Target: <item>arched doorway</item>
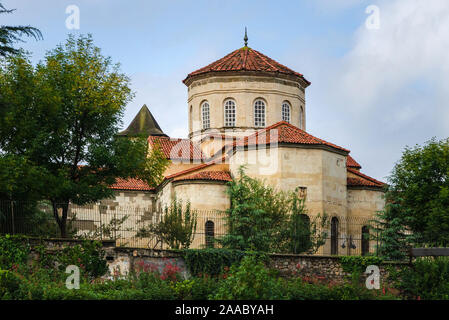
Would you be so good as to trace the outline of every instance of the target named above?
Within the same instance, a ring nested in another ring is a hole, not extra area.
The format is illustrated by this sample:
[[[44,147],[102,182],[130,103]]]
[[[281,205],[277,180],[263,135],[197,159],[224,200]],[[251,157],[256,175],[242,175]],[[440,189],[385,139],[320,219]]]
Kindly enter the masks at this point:
[[[205,242],[206,248],[213,248],[214,246],[214,222],[209,220],[205,223]]]
[[[362,252],[361,253],[362,255],[366,255],[369,254],[369,227],[367,226],[363,226],[362,229],[362,235],[361,244],[362,242],[361,248]]]
[[[338,253],[338,243],[339,225],[339,221],[337,217],[333,217],[331,220],[331,255],[337,255]]]

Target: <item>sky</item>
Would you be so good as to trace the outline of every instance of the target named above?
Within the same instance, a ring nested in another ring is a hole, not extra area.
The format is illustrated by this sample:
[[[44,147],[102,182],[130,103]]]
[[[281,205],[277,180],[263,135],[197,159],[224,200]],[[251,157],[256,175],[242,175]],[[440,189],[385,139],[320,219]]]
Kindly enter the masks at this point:
[[[95,44],[102,49],[102,53],[121,65],[121,71],[130,77],[135,98],[127,105],[123,122],[127,126],[144,103],[148,106],[163,130],[171,137],[186,138],[188,131],[187,87],[181,82],[187,74],[214,61],[243,46],[244,27],[248,28],[249,46],[302,74],[313,83],[306,90],[307,131],[313,135],[351,150],[351,154],[362,166],[362,172],[385,182],[406,146],[422,145],[433,137],[441,139],[449,137],[449,0],[298,0],[294,1],[272,0],[212,0],[168,1],[136,0],[130,1],[108,0],[0,0],[5,7],[16,10],[12,14],[0,16],[0,25],[31,25],[42,30],[44,39],[40,41],[29,39],[17,45],[32,53],[32,61],[36,63],[44,58],[45,53],[65,41],[69,34],[92,34]],[[66,27],[66,20],[70,15],[65,11],[70,4],[79,7],[79,29],[71,30]]]

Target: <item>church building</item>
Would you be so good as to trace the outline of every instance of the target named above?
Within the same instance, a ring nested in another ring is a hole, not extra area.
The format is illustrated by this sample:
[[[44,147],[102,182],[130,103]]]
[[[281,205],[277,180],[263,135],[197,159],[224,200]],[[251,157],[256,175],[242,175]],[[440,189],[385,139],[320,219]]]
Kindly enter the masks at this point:
[[[227,182],[238,175],[240,166],[245,165],[245,173],[281,190],[298,191],[305,197],[308,214],[312,216],[325,213],[331,218],[331,229],[352,219],[371,219],[377,211],[384,208],[383,183],[362,173],[361,166],[350,154],[350,150],[313,136],[307,132],[307,115],[306,90],[311,84],[302,74],[292,70],[258,51],[248,47],[245,35],[245,45],[214,62],[188,74],[183,81],[188,91],[187,107],[189,138],[170,137],[165,134],[145,104],[129,126],[119,135],[130,136],[143,133],[148,137],[149,147],[159,146],[167,159],[172,160],[164,175],[164,181],[153,189],[140,180],[119,180],[112,187],[115,191],[115,198],[102,201],[106,204],[147,208],[160,212],[175,199],[191,202],[191,208],[205,211],[223,211],[230,207],[230,200],[226,192]],[[346,254],[340,245],[328,244],[324,250],[329,254]],[[206,229],[221,222],[212,220],[208,221],[198,221],[198,229]],[[362,230],[345,229],[346,236],[360,234]]]

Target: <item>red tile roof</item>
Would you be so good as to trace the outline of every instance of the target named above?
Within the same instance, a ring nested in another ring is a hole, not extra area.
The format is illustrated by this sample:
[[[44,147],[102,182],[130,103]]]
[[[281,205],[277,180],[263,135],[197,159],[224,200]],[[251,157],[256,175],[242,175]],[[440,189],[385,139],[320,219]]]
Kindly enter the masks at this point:
[[[282,74],[295,76],[301,78],[309,85],[311,85],[309,81],[305,79],[303,75],[294,71],[272,59],[255,50],[245,46],[232,52],[224,57],[212,63],[189,74],[183,81],[185,83],[192,77],[210,72],[242,71],[255,71]]]
[[[155,189],[151,187],[147,184],[147,183],[141,180],[137,179],[130,178],[125,180],[126,179],[116,178],[116,183],[110,186],[111,189],[122,190],[131,190],[146,191],[150,191]]]
[[[386,184],[366,175],[354,169],[347,167],[347,171],[357,176],[358,177],[348,177],[347,180],[347,185],[350,186],[362,186],[377,187],[382,188]]]
[[[285,121],[281,121],[268,127],[264,128],[249,136],[245,137],[234,143],[234,145],[239,146],[264,145],[272,143],[289,143],[294,144],[317,145],[324,145],[349,153],[349,150],[315,137]]]
[[[154,136],[150,136],[148,139],[150,145],[153,146],[158,143],[163,153],[167,159],[176,160],[203,160],[208,157],[202,153],[200,146],[194,143],[188,139],[177,139],[164,137]]]
[[[183,175],[187,173],[193,172],[210,166],[219,163],[225,163],[226,159],[227,159],[227,155],[225,155],[221,157],[213,160],[206,163],[203,163],[197,166],[186,169],[187,170],[180,171],[165,177],[165,181],[166,180],[177,177]]]
[[[179,177],[174,179],[174,181],[191,180],[201,180],[222,181],[231,181],[232,179],[230,173],[225,171],[203,171],[198,173],[197,173],[183,177]]]
[[[357,162],[349,155],[347,157],[347,167],[361,169],[361,165]]]

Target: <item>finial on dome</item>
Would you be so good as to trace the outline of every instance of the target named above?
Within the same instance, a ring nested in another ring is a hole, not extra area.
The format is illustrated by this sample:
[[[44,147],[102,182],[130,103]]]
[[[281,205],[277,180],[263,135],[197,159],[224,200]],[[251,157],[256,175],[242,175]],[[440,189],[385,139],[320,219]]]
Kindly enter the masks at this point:
[[[244,42],[246,48],[248,44],[247,27],[245,27],[245,28],[245,31]]]

